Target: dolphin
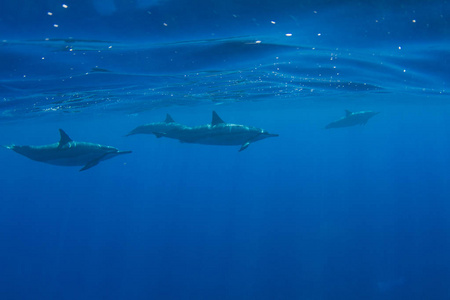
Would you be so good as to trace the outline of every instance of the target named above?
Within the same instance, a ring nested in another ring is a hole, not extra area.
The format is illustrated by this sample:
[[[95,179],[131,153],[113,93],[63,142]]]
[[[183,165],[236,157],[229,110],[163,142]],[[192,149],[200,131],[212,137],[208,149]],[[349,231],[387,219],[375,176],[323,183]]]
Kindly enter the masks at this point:
[[[378,114],[379,112],[368,111],[352,112],[348,110],[345,110],[346,114],[347,115],[343,117],[336,121],[329,123],[325,128],[325,129],[336,128],[353,126],[360,125],[365,125],[369,119]]]
[[[225,123],[214,110],[212,113],[212,120],[211,124],[193,127],[187,129],[182,132],[183,134],[178,139],[183,143],[191,143],[211,145],[241,145],[240,151],[245,150],[251,143],[270,137],[276,137],[280,135],[276,134],[271,134],[260,128],[246,126],[237,124]]]
[[[59,129],[60,135],[60,141],[57,143],[39,146],[20,146],[16,145],[4,146],[5,148],[10,149],[30,159],[54,165],[67,166],[84,166],[78,171],[84,171],[97,165],[101,161],[112,158],[118,155],[131,153],[133,151],[120,151],[114,147],[91,143],[74,141],[61,129]]]
[[[137,127],[130,132],[126,136],[138,134],[154,134],[158,138],[165,137],[178,139],[176,138],[180,137],[183,131],[189,129],[190,127],[175,122],[171,116],[168,113],[164,122],[158,122],[147,124],[142,125]]]

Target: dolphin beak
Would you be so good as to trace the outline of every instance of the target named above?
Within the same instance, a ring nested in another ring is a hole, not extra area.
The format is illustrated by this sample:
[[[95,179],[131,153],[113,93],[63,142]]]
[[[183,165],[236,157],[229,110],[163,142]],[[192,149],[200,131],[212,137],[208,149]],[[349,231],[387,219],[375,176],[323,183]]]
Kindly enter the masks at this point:
[[[119,151],[115,154],[127,154],[132,153],[132,151]]]
[[[280,135],[278,134],[273,134],[267,133],[267,135],[266,133],[267,137],[277,137]]]

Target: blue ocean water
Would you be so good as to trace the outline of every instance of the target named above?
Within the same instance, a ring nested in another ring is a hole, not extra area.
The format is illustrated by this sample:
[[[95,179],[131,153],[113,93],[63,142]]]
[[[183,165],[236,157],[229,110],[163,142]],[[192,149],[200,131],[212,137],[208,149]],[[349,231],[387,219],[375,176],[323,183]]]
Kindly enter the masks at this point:
[[[122,0],[18,1],[8,0],[0,2],[0,145],[40,145],[58,142],[61,127],[75,140],[111,145],[134,153],[111,159],[81,173],[78,167],[62,167],[35,162],[6,149],[1,148],[0,237],[0,299],[428,299],[450,299],[450,93],[449,1],[290,1]],[[240,146],[217,146],[179,143],[175,140],[147,135],[123,136],[138,125],[163,121],[167,112],[178,122],[192,126],[210,123],[213,109],[225,122],[260,127],[280,136],[252,143],[245,151],[238,152]],[[324,130],[325,125],[344,116],[346,111],[380,111],[366,125]]]

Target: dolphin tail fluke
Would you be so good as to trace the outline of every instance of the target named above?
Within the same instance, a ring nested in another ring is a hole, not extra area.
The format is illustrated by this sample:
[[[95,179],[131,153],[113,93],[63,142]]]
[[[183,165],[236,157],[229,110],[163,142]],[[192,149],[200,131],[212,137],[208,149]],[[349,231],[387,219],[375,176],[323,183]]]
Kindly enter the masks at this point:
[[[0,147],[2,147],[8,149],[13,149],[14,145],[0,145]]]

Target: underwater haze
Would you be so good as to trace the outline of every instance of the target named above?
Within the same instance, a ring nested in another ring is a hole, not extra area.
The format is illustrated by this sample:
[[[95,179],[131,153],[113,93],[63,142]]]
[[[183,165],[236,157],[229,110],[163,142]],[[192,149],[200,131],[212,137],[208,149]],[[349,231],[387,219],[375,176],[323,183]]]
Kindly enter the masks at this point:
[[[421,1],[253,0],[231,1],[191,0],[2,0],[0,6],[0,127],[0,188],[0,299],[178,299],[430,300],[450,299],[450,2],[446,0]],[[190,133],[211,132],[207,142],[192,138],[171,138],[166,130],[125,136],[137,126],[164,121],[167,113]],[[280,136],[249,139],[249,144],[211,145],[231,142],[231,128],[251,129]],[[14,145],[48,145],[44,163],[14,152]],[[106,154],[91,156],[98,143],[132,153],[111,157]],[[81,164],[72,157],[58,156],[64,149],[85,151]],[[216,132],[211,112],[215,111],[230,131]],[[370,112],[370,119],[348,120],[360,112]],[[67,133],[60,141],[60,129]]]

